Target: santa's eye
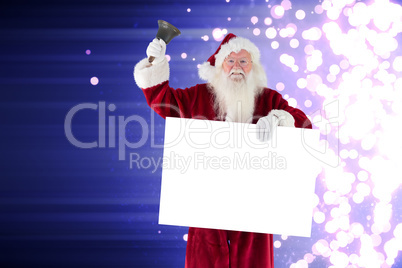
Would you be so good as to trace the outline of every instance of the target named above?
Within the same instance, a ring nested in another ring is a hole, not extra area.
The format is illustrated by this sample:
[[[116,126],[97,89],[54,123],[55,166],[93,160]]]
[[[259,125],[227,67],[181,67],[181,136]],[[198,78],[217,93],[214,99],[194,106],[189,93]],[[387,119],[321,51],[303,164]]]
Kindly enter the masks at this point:
[[[233,59],[227,59],[226,61],[228,65],[234,65],[236,61]]]
[[[227,65],[230,66],[234,66],[237,61],[241,67],[246,67],[249,63],[248,59],[245,58],[237,60],[233,58],[228,58],[225,60]]]

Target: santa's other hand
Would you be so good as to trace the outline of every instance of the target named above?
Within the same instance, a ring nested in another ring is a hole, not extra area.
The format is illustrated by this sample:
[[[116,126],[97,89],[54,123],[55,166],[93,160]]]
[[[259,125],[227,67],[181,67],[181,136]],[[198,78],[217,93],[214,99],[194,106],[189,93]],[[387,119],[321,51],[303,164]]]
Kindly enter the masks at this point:
[[[268,118],[269,117],[275,118],[278,122],[277,121],[277,126],[294,127],[295,127],[295,120],[293,116],[288,112],[284,110],[270,110],[272,111],[268,114]]]
[[[166,49],[166,43],[161,39],[155,38],[148,46],[146,52],[146,54],[148,58],[153,57],[154,59],[152,63],[154,65],[159,63],[166,59],[165,57]]]
[[[257,138],[259,141],[264,142],[269,141],[272,137],[272,132],[275,130],[276,126],[277,120],[275,120],[276,122],[273,122],[272,116],[264,116],[266,117],[261,117],[257,122]]]
[[[279,126],[294,127],[294,123],[295,121],[293,117],[289,112],[282,110],[272,110],[267,116],[263,117],[260,118],[257,122],[257,139],[263,142],[268,141],[272,138],[272,133],[276,132],[276,127]]]

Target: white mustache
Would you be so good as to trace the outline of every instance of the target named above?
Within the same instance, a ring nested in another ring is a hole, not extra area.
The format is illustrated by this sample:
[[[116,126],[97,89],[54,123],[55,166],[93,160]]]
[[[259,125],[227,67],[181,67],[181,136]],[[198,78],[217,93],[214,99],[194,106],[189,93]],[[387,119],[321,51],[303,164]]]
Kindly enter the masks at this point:
[[[241,69],[234,69],[236,70],[232,70],[229,75],[234,75],[232,74],[236,75],[240,74],[244,76],[245,76],[245,74],[243,70]]]

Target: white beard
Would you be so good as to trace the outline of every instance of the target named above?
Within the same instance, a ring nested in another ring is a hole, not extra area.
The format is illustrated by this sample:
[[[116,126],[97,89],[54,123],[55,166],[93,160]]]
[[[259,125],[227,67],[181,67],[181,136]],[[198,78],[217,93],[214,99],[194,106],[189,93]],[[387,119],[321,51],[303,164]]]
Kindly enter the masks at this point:
[[[255,98],[261,92],[262,88],[258,87],[255,82],[253,70],[246,76],[239,73],[233,74],[231,72],[231,77],[221,69],[215,76],[210,83],[215,94],[215,101],[214,105],[219,118],[220,119],[232,122],[251,123],[253,118]]]

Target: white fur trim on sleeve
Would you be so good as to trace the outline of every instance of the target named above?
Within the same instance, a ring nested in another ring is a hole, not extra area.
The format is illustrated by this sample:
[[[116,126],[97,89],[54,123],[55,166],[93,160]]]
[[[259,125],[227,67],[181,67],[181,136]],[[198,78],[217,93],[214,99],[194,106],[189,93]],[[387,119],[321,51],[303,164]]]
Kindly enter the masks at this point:
[[[141,88],[148,88],[159,84],[168,80],[169,80],[169,76],[170,72],[169,65],[168,61],[166,59],[159,63],[154,65],[149,65],[148,59],[146,58],[136,64],[134,71],[134,78],[137,85]]]
[[[295,127],[295,120],[293,116],[288,112],[284,110],[271,110],[268,116],[277,117],[279,126],[291,127]]]

